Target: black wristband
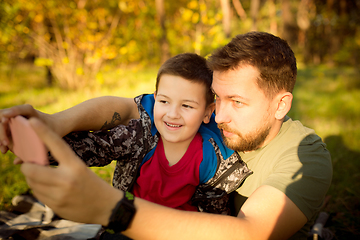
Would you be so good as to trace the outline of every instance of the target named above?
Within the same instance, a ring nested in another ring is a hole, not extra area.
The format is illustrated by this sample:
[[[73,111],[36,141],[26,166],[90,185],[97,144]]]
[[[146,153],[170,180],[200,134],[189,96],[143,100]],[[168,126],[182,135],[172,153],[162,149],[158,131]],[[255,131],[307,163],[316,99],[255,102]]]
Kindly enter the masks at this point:
[[[136,210],[134,206],[134,196],[132,193],[128,192],[124,192],[124,197],[118,202],[113,210],[109,220],[109,223],[107,227],[106,226],[106,231],[110,233],[116,233],[121,232],[126,230],[131,222],[135,214]]]

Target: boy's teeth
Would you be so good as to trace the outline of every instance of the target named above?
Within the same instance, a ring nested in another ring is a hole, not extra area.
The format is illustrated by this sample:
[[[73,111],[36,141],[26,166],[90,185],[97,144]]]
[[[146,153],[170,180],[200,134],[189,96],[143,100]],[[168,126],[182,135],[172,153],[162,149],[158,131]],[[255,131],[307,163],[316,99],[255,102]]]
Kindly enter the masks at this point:
[[[182,125],[175,125],[167,123],[165,124],[171,127],[180,127]]]

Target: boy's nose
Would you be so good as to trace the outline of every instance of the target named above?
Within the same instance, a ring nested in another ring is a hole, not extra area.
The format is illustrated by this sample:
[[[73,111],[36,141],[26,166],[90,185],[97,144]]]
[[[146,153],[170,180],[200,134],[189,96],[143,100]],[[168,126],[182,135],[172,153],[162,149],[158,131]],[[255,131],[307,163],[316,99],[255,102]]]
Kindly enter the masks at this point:
[[[180,115],[177,107],[176,106],[172,106],[171,108],[170,106],[168,113],[167,111],[167,116],[171,118],[179,118]]]

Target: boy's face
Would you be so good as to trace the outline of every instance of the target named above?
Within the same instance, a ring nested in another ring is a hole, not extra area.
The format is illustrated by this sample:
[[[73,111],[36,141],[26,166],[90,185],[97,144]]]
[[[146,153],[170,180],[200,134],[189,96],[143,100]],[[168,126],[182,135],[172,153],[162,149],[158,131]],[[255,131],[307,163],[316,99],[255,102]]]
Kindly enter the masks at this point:
[[[164,145],[170,143],[183,144],[183,146],[187,148],[197,132],[202,122],[208,123],[211,115],[214,109],[214,104],[207,107],[205,96],[206,92],[205,85],[195,83],[178,76],[165,74],[161,76],[157,92],[155,92],[154,119],[155,125],[162,137]]]

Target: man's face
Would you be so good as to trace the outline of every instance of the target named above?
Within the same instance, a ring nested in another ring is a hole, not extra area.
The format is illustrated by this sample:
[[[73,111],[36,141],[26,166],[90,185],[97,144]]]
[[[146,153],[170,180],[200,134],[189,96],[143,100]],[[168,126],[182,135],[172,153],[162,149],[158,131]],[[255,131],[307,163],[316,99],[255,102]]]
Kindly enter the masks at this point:
[[[212,87],[216,95],[216,115],[215,119],[222,133],[225,144],[230,148],[236,151],[251,151],[261,147],[267,143],[269,134],[275,121],[274,114],[275,114],[274,105],[264,94],[264,93],[258,86],[256,82],[260,74],[256,68],[248,65],[244,65],[236,69],[223,72],[214,71]]]

